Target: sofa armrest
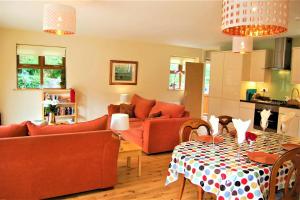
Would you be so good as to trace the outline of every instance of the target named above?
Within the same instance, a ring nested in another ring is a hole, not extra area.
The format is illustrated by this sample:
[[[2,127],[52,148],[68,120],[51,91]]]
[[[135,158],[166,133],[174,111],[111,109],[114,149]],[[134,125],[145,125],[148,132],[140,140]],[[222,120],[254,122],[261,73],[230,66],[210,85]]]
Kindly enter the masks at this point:
[[[156,119],[146,119],[144,122],[143,143],[143,150],[147,153],[155,153],[160,152],[169,151],[173,150],[175,146],[179,144],[179,130],[182,124],[190,118],[183,117],[185,118],[178,118]]]

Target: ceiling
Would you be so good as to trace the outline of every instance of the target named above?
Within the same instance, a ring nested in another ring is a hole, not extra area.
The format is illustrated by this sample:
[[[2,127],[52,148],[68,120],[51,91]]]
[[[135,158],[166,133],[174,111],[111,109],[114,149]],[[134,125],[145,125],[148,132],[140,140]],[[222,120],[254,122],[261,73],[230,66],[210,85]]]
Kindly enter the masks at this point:
[[[163,0],[159,1],[152,0],[120,1],[85,1],[54,1],[61,3],[71,5],[75,7],[77,11],[77,34],[129,40],[185,46],[209,49],[219,47],[222,42],[230,41],[230,37],[223,35],[220,30],[222,0],[202,0],[186,1],[182,0],[172,1]],[[0,1],[0,27],[6,28],[41,31],[42,29],[43,5],[50,1]],[[294,36],[300,35],[300,0],[290,0],[289,32],[284,35]]]

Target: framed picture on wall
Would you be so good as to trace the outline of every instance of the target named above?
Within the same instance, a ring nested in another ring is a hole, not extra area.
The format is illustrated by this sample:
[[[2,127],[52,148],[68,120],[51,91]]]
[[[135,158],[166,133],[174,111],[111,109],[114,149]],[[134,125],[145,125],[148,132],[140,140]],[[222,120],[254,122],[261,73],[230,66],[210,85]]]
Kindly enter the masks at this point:
[[[137,85],[138,66],[138,62],[136,61],[126,61],[114,60],[110,60],[110,85]]]

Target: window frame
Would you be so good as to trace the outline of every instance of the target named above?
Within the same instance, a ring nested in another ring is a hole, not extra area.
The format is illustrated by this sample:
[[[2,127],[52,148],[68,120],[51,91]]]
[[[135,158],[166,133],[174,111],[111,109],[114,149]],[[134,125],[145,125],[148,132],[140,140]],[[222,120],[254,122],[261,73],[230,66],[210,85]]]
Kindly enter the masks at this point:
[[[65,79],[65,83],[66,83],[66,60],[65,57],[62,57],[62,65],[46,65],[45,62],[45,56],[38,56],[38,64],[20,64],[20,59],[18,54],[17,56],[17,60],[16,75],[16,79],[17,89],[20,90],[31,90],[50,89],[66,89],[66,84],[64,85],[64,87],[58,88],[36,88],[20,88],[18,84],[18,69],[39,69],[40,71],[40,85],[42,86],[44,83],[44,71],[45,69],[56,70],[62,70],[64,71]]]

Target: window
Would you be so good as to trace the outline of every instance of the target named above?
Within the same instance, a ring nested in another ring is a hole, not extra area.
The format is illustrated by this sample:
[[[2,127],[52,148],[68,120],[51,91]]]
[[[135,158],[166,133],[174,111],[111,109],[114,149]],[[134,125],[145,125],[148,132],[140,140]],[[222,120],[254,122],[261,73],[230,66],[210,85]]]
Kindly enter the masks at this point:
[[[205,65],[205,69],[204,84],[204,94],[208,95],[209,94],[209,90],[210,74],[210,62],[206,62]]]
[[[186,63],[189,62],[199,62],[199,60],[198,58],[194,58],[176,57],[171,57],[170,62],[170,68],[169,81],[169,90],[184,90],[185,86],[185,73]]]
[[[51,88],[66,88],[66,80],[65,57],[65,48],[59,47],[31,46],[33,45],[17,45],[17,88],[22,89],[28,89]]]

